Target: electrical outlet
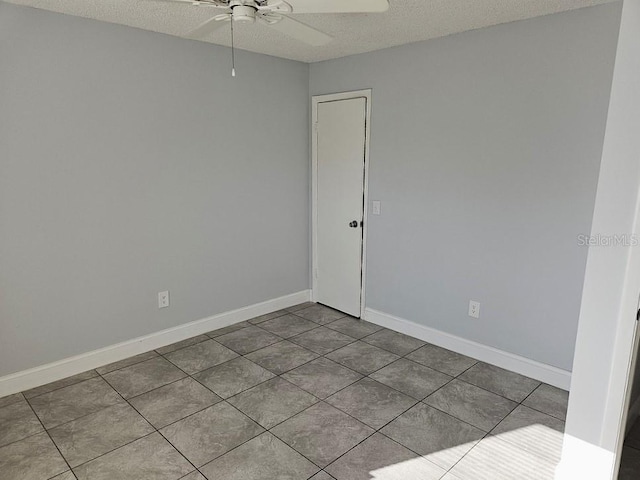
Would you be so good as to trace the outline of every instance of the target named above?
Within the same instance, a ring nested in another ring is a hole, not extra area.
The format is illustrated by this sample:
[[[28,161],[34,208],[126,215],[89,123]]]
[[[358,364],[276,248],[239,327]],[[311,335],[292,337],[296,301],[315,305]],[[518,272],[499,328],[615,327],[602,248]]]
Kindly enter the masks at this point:
[[[469,308],[468,315],[471,317],[475,318],[479,318],[480,314],[480,303],[476,301],[471,300],[469,303]]]
[[[170,302],[169,299],[169,291],[158,292],[158,308],[164,308],[169,307]]]

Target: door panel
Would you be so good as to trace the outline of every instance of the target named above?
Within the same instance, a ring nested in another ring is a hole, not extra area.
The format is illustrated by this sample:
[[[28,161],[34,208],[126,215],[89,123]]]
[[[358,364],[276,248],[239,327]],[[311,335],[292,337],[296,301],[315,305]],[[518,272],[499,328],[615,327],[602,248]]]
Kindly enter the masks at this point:
[[[362,234],[366,109],[366,98],[357,98],[319,103],[317,109],[317,226],[316,234],[317,244],[317,284],[316,301],[356,317],[360,316],[362,269]],[[349,224],[356,221],[355,229]]]

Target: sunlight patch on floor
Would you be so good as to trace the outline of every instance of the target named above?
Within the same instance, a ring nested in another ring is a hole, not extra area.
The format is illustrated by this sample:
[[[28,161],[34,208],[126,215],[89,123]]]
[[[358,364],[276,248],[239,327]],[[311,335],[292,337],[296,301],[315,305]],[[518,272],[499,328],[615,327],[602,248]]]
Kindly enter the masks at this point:
[[[455,464],[446,478],[458,478],[462,480],[553,480],[555,469],[560,459],[562,451],[563,433],[540,423],[484,437],[479,443],[473,442],[459,445],[417,458],[386,466],[369,472],[368,480],[405,480],[409,478],[418,478],[426,480],[442,478],[443,470],[436,465]]]
[[[562,433],[542,425],[533,425],[496,435],[488,436],[469,452],[450,472],[462,479],[485,480],[553,480],[557,464],[561,453],[562,443]]]
[[[418,457],[413,459],[401,462],[374,470],[370,472],[370,480],[405,480],[409,479],[432,480],[439,480],[445,471],[423,458]]]

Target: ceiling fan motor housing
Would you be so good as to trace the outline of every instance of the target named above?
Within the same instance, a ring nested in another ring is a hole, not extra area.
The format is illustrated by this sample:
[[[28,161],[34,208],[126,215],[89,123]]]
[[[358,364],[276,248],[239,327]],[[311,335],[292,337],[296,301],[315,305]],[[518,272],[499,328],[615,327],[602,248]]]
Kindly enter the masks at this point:
[[[232,7],[232,11],[233,21],[236,22],[254,23],[256,18],[256,10],[253,6],[245,5],[237,5]]]

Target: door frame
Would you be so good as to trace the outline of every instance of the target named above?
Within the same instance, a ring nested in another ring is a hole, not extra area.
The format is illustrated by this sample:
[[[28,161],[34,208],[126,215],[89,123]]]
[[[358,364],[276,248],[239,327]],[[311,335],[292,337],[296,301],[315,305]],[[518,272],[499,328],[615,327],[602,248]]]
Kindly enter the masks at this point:
[[[317,251],[317,198],[318,188],[317,127],[318,105],[322,103],[360,98],[365,98],[365,134],[364,157],[363,202],[362,250],[361,269],[360,312],[360,318],[364,318],[365,302],[366,272],[366,250],[368,226],[368,202],[369,164],[370,138],[371,112],[371,89],[365,89],[354,91],[312,96],[311,121],[311,199],[312,209],[311,242],[312,246],[311,267],[312,284],[311,301],[317,301],[317,270],[318,266]]]

